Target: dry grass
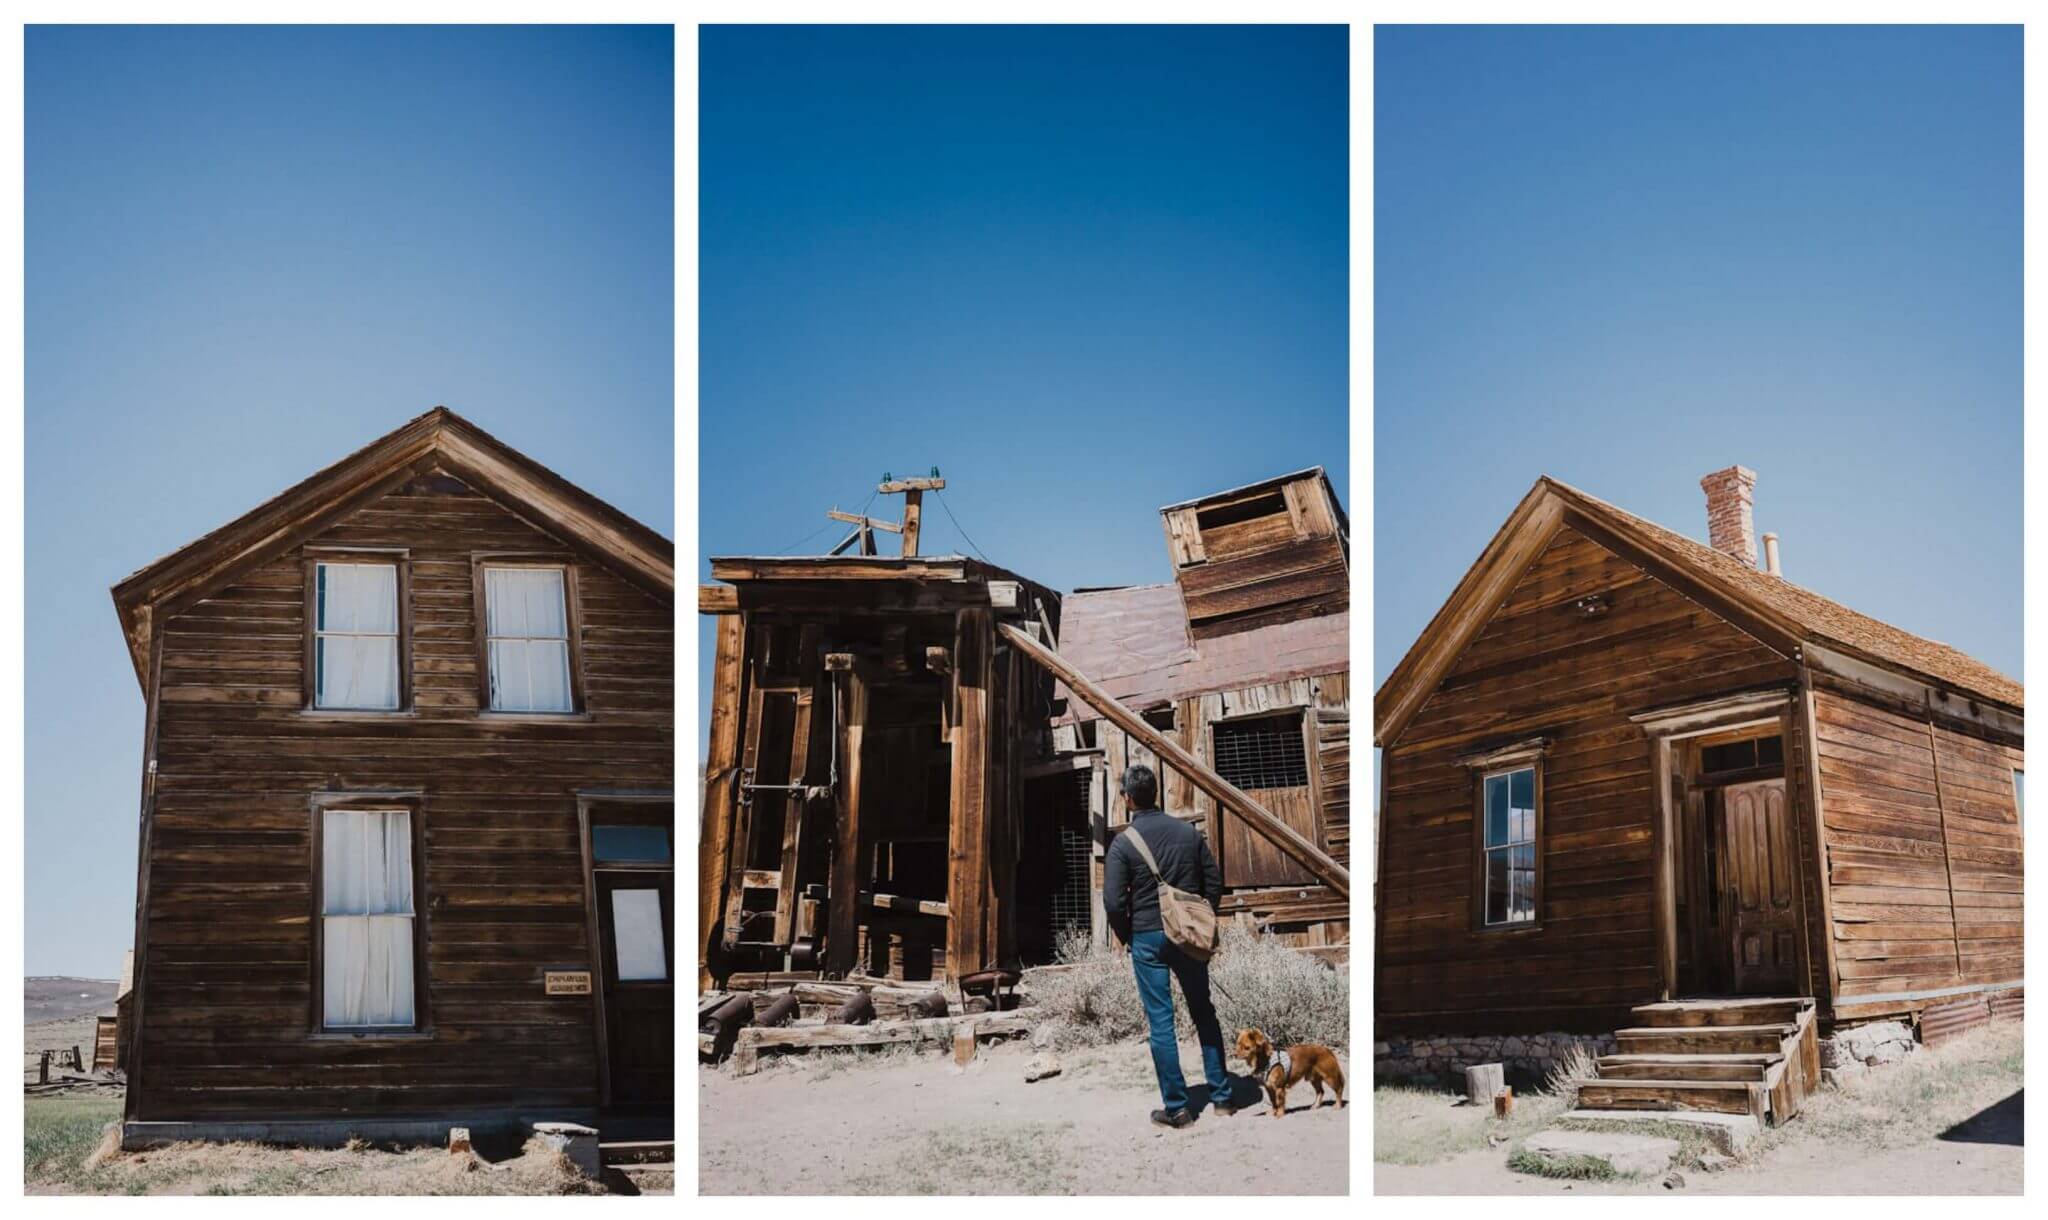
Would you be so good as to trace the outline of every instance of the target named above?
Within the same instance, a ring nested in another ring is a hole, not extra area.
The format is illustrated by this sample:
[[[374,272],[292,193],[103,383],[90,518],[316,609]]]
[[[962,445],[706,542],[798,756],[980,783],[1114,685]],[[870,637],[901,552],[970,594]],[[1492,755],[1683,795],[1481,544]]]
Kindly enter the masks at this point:
[[[1567,1054],[1547,1071],[1543,1088],[1544,1093],[1563,1099],[1568,1108],[1575,1103],[1580,1085],[1598,1077],[1598,1057],[1581,1045],[1574,1045]]]
[[[1873,1069],[1838,1089],[1824,1089],[1810,1099],[1794,1121],[1767,1133],[1766,1141],[1774,1145],[1788,1140],[1810,1138],[1866,1149],[1906,1146],[1921,1143],[2012,1095],[2023,1085],[2024,1047],[2020,1022],[1999,1022],[1971,1032],[1931,1050],[1923,1048],[1897,1064]]]
[[[1211,961],[1212,997],[1227,1040],[1239,1027],[1259,1027],[1277,1044],[1319,1043],[1342,1051],[1349,1043],[1349,982],[1347,969],[1332,969],[1269,938],[1258,936],[1232,924],[1225,928],[1218,953]],[[1148,1032],[1128,954],[1120,949],[1092,946],[1085,934],[1064,938],[1058,947],[1058,962],[1071,968],[1033,977],[1029,987],[1055,1046],[1065,1049],[1118,1043],[1145,1038]],[[1176,1003],[1177,1031],[1182,1042],[1196,1037],[1183,1003]]]
[[[1569,1103],[1563,1098],[1545,1094],[1517,1095],[1511,1116],[1505,1120],[1495,1119],[1491,1107],[1456,1104],[1463,1101],[1462,1095],[1445,1090],[1398,1085],[1379,1085],[1374,1088],[1374,1160],[1382,1163],[1424,1166],[1466,1151],[1508,1146],[1547,1126]]]
[[[299,1149],[248,1143],[182,1143],[138,1153],[122,1153],[106,1124],[119,1118],[119,1099],[30,1099],[25,1110],[25,1183],[30,1193],[162,1195],[543,1195],[606,1193],[603,1187],[580,1177],[562,1154],[529,1142],[520,1155],[494,1164],[435,1148],[381,1149],[358,1140],[340,1149]]]

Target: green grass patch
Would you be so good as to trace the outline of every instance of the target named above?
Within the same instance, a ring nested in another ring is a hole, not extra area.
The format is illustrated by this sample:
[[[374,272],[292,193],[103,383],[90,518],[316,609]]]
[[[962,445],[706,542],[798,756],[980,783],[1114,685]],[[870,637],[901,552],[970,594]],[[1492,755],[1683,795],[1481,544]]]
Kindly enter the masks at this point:
[[[26,1183],[67,1186],[76,1189],[92,1189],[100,1184],[101,1172],[87,1168],[85,1163],[102,1141],[107,1123],[120,1120],[123,1102],[117,1097],[53,1097],[25,1099],[24,1118],[24,1170]]]
[[[1609,1162],[1600,1158],[1583,1154],[1573,1154],[1562,1156],[1548,1156],[1536,1153],[1524,1148],[1518,1148],[1508,1158],[1507,1167],[1514,1172],[1541,1177],[1581,1181],[1611,1181],[1621,1177]]]
[[[1566,1098],[1544,1094],[1517,1095],[1512,1115],[1506,1120],[1495,1119],[1491,1107],[1454,1105],[1462,1096],[1442,1089],[1401,1085],[1377,1085],[1374,1090],[1374,1161],[1384,1164],[1428,1165],[1460,1153],[1495,1146],[1503,1139],[1515,1142],[1549,1125],[1567,1106]]]

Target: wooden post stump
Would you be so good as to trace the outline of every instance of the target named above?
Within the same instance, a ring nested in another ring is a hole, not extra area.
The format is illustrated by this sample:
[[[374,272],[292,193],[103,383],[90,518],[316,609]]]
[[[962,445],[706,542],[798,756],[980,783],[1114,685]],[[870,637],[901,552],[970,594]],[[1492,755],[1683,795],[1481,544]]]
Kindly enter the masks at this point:
[[[1499,1063],[1470,1066],[1465,1069],[1465,1088],[1468,1104],[1491,1107],[1495,1096],[1505,1088],[1504,1065]]]

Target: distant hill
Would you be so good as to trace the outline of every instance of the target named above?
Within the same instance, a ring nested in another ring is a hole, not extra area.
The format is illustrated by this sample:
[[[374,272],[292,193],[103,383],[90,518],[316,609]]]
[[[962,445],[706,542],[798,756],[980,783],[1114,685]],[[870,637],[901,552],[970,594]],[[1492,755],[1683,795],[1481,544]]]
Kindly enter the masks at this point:
[[[95,1014],[112,1012],[119,985],[114,979],[90,979],[67,976],[30,976],[25,981],[25,1023],[29,1024]]]

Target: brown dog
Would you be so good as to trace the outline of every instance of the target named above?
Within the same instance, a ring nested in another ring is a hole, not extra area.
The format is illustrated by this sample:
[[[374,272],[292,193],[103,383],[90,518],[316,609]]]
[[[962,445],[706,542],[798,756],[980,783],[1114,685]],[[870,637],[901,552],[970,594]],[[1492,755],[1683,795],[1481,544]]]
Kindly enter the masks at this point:
[[[1326,1083],[1330,1086],[1336,1105],[1342,1106],[1345,1080],[1337,1058],[1329,1048],[1319,1045],[1300,1045],[1287,1048],[1282,1053],[1260,1030],[1248,1028],[1239,1030],[1236,1041],[1237,1056],[1250,1065],[1260,1080],[1272,1107],[1272,1117],[1279,1118],[1284,1114],[1287,1090],[1306,1079],[1316,1093],[1315,1109],[1324,1104],[1323,1089]]]

